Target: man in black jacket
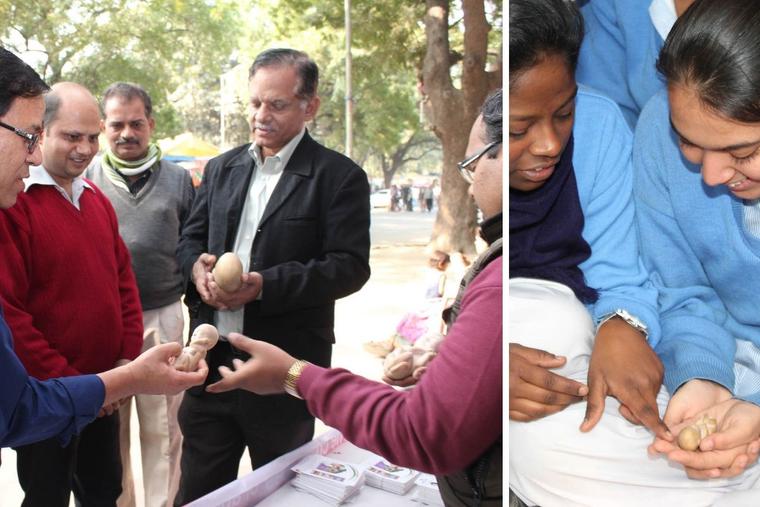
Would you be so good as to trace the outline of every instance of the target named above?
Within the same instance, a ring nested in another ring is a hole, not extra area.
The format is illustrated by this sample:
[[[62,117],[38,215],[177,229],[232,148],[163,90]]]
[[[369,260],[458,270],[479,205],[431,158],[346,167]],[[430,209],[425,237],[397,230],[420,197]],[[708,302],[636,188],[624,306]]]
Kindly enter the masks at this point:
[[[232,149],[209,162],[178,246],[178,257],[188,284],[186,301],[190,309],[191,329],[202,323],[214,323],[222,336],[235,331],[276,344],[293,355],[323,366],[329,366],[334,338],[334,301],[360,289],[369,277],[369,188],[366,173],[349,159],[315,142],[306,131],[305,123],[314,118],[319,106],[317,65],[304,53],[288,49],[271,49],[258,55],[251,68],[249,86],[253,143]],[[199,388],[188,391],[180,408],[179,419],[184,438],[181,462],[182,477],[175,505],[183,505],[235,479],[243,450],[247,445],[254,469],[311,440],[315,424],[303,401],[285,395],[259,396],[242,390],[214,396]],[[218,286],[211,271],[220,254],[234,251],[243,263],[242,287],[229,294]],[[234,359],[246,360],[247,356],[222,340],[208,354],[210,374],[207,383],[219,380],[218,366],[231,366]]]

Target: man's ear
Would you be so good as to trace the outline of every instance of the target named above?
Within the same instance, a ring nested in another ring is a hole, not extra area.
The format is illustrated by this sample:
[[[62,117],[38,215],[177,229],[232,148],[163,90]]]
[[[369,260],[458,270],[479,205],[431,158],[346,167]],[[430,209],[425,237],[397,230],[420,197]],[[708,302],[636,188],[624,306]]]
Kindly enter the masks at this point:
[[[306,109],[305,114],[306,112],[306,121],[312,120],[316,115],[318,111],[321,102],[319,96],[316,95],[310,99],[307,103]]]

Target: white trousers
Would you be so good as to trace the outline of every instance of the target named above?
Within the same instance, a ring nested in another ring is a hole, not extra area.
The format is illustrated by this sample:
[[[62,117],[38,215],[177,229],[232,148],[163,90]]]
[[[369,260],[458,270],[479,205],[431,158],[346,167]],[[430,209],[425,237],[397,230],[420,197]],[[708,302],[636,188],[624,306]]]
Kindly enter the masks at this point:
[[[138,417],[145,507],[162,507],[171,506],[178,488],[180,471],[179,467],[182,437],[177,421],[177,414],[182,398],[181,394],[171,396],[153,395],[136,395],[134,399]],[[163,307],[143,312],[144,328],[146,332],[142,352],[160,343],[176,342],[182,344],[184,322],[181,301]],[[132,400],[120,407],[120,444],[123,468],[122,493],[117,502],[118,507],[134,507],[136,503],[130,453],[130,423]],[[147,332],[152,328],[158,332],[152,335]]]
[[[509,486],[526,504],[547,507],[597,506],[601,507],[676,506],[693,507],[717,505],[740,507],[760,505],[760,490],[745,491],[760,486],[760,466],[754,464],[738,477],[730,479],[694,480],[688,478],[681,466],[671,463],[663,456],[649,457],[646,449],[653,440],[653,435],[644,427],[631,424],[618,413],[619,401],[607,396],[603,418],[590,433],[581,433],[578,429],[585,415],[586,402],[577,403],[554,415],[526,423],[509,421]],[[509,281],[508,341],[566,356],[568,360],[565,366],[553,371],[583,383],[587,383],[587,372],[596,328],[585,307],[566,286],[548,281],[517,278]],[[669,397],[663,386],[657,398],[660,414],[664,414]]]

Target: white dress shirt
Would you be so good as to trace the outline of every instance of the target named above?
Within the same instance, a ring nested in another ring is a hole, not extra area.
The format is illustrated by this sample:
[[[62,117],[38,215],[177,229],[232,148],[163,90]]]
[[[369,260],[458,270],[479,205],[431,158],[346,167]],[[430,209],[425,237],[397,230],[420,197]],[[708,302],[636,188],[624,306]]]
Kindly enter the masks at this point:
[[[304,135],[306,129],[302,129],[300,133],[293,138],[276,154],[267,158],[262,162],[260,147],[253,143],[249,149],[249,153],[255,162],[254,174],[251,179],[238,227],[233,250],[241,260],[243,267],[243,272],[249,272],[252,246],[262,216],[269,200],[280,178],[296,147]],[[234,310],[216,311],[216,325],[221,336],[226,336],[231,332],[242,333],[244,320],[244,307]],[[261,292],[257,298],[261,300]]]
[[[92,187],[84,179],[81,175],[72,181],[72,196],[70,197],[67,192],[62,188],[42,166],[32,166],[30,169],[30,176],[24,179],[25,188],[25,192],[34,185],[43,185],[54,186],[62,196],[78,210],[80,210],[80,206],[79,202],[82,194],[85,188],[92,190]]]

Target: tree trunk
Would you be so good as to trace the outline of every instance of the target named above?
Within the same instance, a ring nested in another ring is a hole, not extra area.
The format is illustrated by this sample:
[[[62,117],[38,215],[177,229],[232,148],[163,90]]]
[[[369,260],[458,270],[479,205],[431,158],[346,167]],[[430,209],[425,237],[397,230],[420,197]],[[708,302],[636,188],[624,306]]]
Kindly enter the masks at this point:
[[[433,230],[430,247],[437,250],[470,254],[474,253],[474,240],[477,227],[475,205],[468,193],[468,186],[459,174],[456,163],[464,158],[470,129],[488,92],[489,82],[485,67],[487,52],[487,38],[490,28],[485,17],[484,0],[463,0],[464,22],[465,29],[462,68],[461,91],[454,87],[450,71],[451,65],[448,22],[449,0],[426,0],[425,29],[427,46],[422,69],[423,91],[427,98],[427,115],[434,132],[442,143],[443,161],[440,204]]]

